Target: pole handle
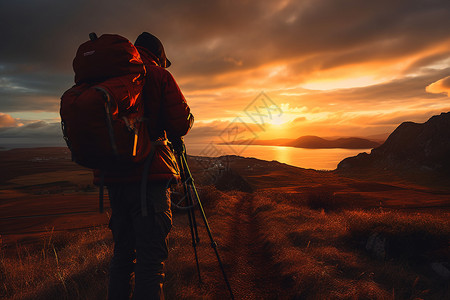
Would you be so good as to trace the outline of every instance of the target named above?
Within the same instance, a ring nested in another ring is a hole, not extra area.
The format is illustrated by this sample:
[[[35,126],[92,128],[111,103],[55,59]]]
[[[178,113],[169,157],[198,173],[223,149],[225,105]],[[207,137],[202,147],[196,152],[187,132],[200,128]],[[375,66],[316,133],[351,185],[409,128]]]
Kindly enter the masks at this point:
[[[98,37],[96,33],[95,32],[91,32],[90,34],[89,32],[89,37],[91,41],[94,41],[98,39]]]

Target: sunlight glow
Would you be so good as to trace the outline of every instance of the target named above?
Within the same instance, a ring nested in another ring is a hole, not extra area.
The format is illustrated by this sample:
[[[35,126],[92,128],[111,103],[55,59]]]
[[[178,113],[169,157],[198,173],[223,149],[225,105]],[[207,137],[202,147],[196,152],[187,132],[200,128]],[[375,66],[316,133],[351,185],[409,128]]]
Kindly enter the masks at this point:
[[[271,67],[268,75],[269,79],[271,77],[274,77],[278,75],[286,70],[286,66],[284,65],[276,65],[278,66]]]
[[[270,121],[270,124],[273,125],[277,125],[279,126],[289,122],[290,121],[287,115],[286,114],[282,114],[278,116],[274,116]]]
[[[380,83],[385,80],[376,80],[370,76],[363,76],[361,77],[345,78],[341,78],[325,80],[319,80],[310,82],[302,85],[302,87],[307,89],[314,90],[332,90],[346,88],[352,88],[368,86]]]
[[[13,112],[9,113],[13,118],[25,120],[32,120],[34,121],[39,120],[43,120],[49,122],[60,122],[61,120],[59,113],[60,112],[54,112],[34,111],[25,111],[21,112]]]
[[[278,162],[283,162],[288,160],[289,158],[289,147],[277,146],[278,147],[274,147],[275,151],[275,160],[280,161]]]

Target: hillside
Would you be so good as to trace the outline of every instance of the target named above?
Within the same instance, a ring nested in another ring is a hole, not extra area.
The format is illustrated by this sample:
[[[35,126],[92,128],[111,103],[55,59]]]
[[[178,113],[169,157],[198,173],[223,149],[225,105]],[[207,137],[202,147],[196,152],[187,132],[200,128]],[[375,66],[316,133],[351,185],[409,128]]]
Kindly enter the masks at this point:
[[[277,162],[232,156],[214,158],[189,156],[188,160],[215,240],[236,299],[390,299],[395,292],[395,299],[448,299],[448,242],[450,235],[450,223],[448,201],[450,191],[409,184],[393,176],[382,182],[342,176],[337,172],[298,168]],[[98,193],[92,182],[92,171],[76,166],[66,148],[40,148],[36,149],[19,149],[1,152],[0,169],[8,169],[7,176],[0,177],[0,280],[0,299],[106,299],[108,266],[113,250],[112,238],[107,227],[110,211],[105,201],[106,213],[98,214]],[[169,237],[170,253],[166,266],[166,299],[230,299],[209,239],[197,209],[197,218],[200,240],[197,249],[203,284],[199,284],[187,214],[174,206],[174,225]],[[174,192],[171,200],[179,203]]]
[[[406,174],[414,174],[418,175],[423,174],[434,174],[450,178],[450,113],[446,112],[432,117],[424,123],[405,122],[397,127],[382,145],[372,150],[370,154],[362,153],[354,157],[347,158],[340,162],[338,166],[338,171],[350,172],[386,170]]]

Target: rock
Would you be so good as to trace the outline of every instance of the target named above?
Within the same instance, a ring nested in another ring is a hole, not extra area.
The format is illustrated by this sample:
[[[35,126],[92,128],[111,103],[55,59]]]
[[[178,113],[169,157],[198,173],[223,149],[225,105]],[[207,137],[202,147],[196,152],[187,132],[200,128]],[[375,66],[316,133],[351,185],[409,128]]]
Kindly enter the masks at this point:
[[[431,268],[442,278],[446,280],[450,279],[450,264],[447,262],[435,262],[430,264]]]
[[[382,235],[379,233],[373,233],[368,239],[365,247],[367,251],[369,251],[372,255],[378,259],[383,260],[386,258],[386,249],[387,241],[386,237]]]

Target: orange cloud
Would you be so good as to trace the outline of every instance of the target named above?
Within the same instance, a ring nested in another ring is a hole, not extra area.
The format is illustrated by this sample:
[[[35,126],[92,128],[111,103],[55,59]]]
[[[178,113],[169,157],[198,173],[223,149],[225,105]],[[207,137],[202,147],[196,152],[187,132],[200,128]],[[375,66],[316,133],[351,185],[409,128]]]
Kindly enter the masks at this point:
[[[0,113],[0,128],[5,127],[14,127],[19,125],[16,119],[7,114],[3,113]]]
[[[450,96],[450,76],[448,76],[435,82],[427,86],[426,89],[427,92],[432,93],[438,94],[443,93],[447,94],[447,96]]]

